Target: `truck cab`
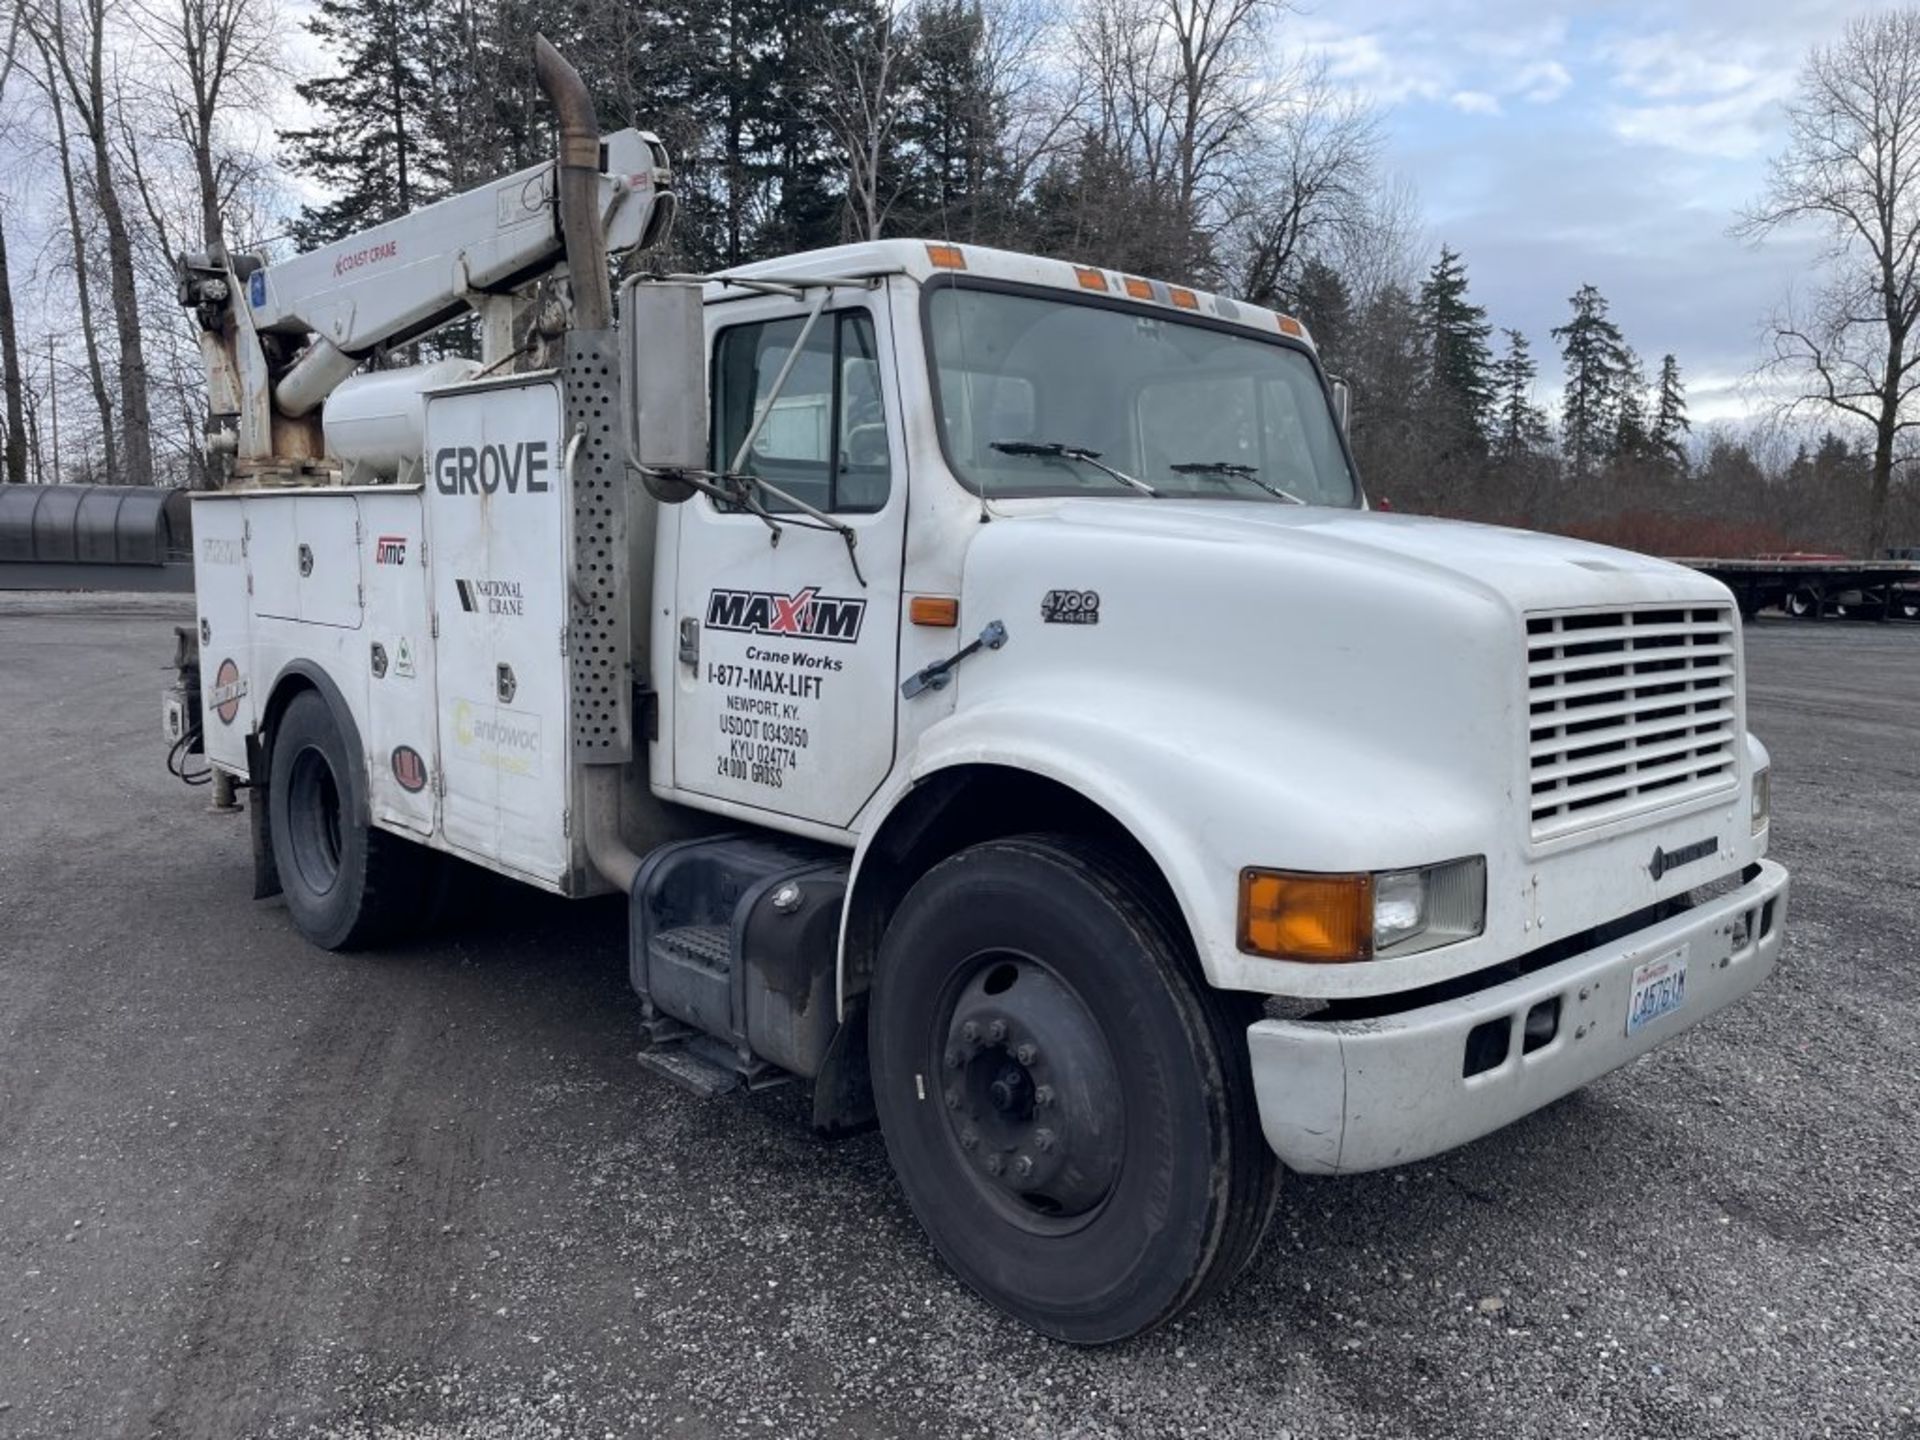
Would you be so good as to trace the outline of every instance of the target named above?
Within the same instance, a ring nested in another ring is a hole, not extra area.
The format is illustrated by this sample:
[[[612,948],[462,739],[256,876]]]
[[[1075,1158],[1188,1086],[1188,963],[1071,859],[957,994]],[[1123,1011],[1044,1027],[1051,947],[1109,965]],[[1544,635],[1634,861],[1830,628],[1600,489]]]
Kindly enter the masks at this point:
[[[1294,318],[1192,288],[1083,263],[902,239],[814,252],[699,279],[628,282],[615,325],[575,327],[550,359],[347,379],[325,403],[326,452],[301,484],[242,482],[196,500],[202,664],[195,696],[208,763],[253,790],[259,873],[318,944],[380,939],[452,856],[563,894],[624,893],[645,1065],[703,1093],[799,1081],[828,1134],[877,1120],[909,1203],[939,1251],[982,1296],[1049,1335],[1091,1344],[1142,1332],[1217,1292],[1253,1255],[1285,1170],[1337,1174],[1406,1163],[1477,1138],[1616,1068],[1752,991],[1778,959],[1788,878],[1767,854],[1767,752],[1746,730],[1741,622],[1726,587],[1681,566],[1557,537],[1369,511],[1311,335]],[[592,269],[571,247],[595,212],[559,209],[577,289]],[[314,375],[322,362],[267,356],[261,372]]]

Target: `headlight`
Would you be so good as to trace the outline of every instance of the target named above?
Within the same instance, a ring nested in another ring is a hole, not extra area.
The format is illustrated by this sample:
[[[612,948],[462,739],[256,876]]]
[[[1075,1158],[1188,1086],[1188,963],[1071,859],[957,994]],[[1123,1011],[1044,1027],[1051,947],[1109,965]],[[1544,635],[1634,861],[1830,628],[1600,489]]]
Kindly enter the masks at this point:
[[[1751,783],[1751,832],[1757,836],[1768,827],[1770,820],[1770,768],[1760,768],[1753,773]]]
[[[1415,953],[1478,935],[1484,930],[1486,885],[1485,860],[1478,856],[1434,866],[1385,872],[1334,875],[1249,868],[1241,873],[1238,938],[1241,951],[1271,958],[1318,963],[1346,963]]]

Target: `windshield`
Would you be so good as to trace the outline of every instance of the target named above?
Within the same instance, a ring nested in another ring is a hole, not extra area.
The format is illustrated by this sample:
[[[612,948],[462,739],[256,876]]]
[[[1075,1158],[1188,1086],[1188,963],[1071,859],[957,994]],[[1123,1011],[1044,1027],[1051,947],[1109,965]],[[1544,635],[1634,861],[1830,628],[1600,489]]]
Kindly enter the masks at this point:
[[[1092,465],[1042,451],[1083,450],[1163,496],[1354,506],[1358,496],[1319,377],[1307,355],[1282,344],[1157,313],[951,283],[929,291],[927,303],[932,363],[946,457],[963,484],[991,496],[1074,495],[1141,496]]]

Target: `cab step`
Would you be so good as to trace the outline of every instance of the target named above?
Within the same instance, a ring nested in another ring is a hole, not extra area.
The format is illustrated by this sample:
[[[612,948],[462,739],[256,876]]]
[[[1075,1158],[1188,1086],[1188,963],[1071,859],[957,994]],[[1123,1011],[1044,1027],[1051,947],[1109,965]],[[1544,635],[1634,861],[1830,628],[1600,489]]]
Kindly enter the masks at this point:
[[[760,1060],[744,1059],[717,1040],[670,1021],[655,1020],[642,1027],[645,1046],[637,1055],[642,1068],[705,1100],[740,1090],[759,1091],[790,1082],[795,1076]]]

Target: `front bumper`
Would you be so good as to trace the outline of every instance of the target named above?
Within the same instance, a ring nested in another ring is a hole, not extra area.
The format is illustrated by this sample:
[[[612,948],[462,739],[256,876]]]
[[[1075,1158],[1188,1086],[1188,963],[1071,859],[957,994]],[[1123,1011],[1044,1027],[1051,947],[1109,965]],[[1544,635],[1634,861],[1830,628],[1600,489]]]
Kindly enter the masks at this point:
[[[1421,1159],[1481,1137],[1617,1068],[1748,994],[1773,970],[1783,941],[1788,883],[1785,868],[1762,860],[1756,877],[1736,890],[1631,935],[1482,991],[1380,1018],[1338,1021],[1261,1020],[1248,1029],[1252,1066],[1264,1134],[1282,1161],[1295,1170],[1314,1173],[1364,1172]],[[1685,947],[1685,999],[1679,1008],[1627,1034],[1628,1005],[1636,967]],[[1529,1011],[1558,1000],[1553,1037],[1528,1049],[1524,1028]],[[1471,1075],[1499,1046],[1500,1022],[1507,1026],[1504,1059]],[[1735,949],[1735,930],[1744,918],[1746,943]]]

